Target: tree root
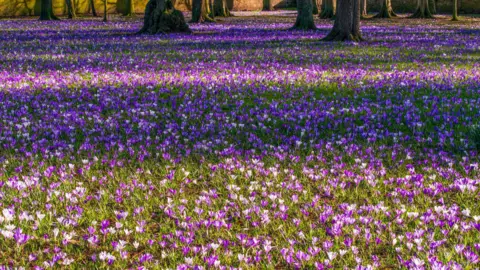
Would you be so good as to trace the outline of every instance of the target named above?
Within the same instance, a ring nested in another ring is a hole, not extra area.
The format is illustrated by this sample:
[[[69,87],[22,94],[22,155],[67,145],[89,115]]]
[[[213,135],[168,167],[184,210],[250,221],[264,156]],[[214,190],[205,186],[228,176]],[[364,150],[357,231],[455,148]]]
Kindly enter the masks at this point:
[[[408,17],[411,18],[416,18],[427,19],[431,19],[435,18],[430,12],[424,11],[426,12],[421,12],[420,8],[419,10],[418,8],[415,13]]]
[[[394,12],[391,9],[390,11],[387,9],[382,8],[382,9],[379,13],[372,17],[373,18],[394,18],[399,16]]]
[[[333,19],[335,16],[333,9],[329,8],[331,9],[326,9],[321,12],[319,16],[322,19]]]
[[[173,8],[173,4],[169,0],[163,4],[160,0],[157,4],[157,0],[150,0],[146,8],[145,12],[144,25],[141,30],[136,33],[139,34],[165,34],[173,32],[180,32],[191,33],[190,29],[186,23],[182,12],[179,11]]]
[[[299,23],[297,24],[296,24],[290,28],[288,29],[291,30],[317,30],[317,28],[313,23],[305,25]]]
[[[332,30],[326,37],[321,40],[324,41],[346,41],[359,42],[364,41],[363,37],[359,34],[348,33]]]

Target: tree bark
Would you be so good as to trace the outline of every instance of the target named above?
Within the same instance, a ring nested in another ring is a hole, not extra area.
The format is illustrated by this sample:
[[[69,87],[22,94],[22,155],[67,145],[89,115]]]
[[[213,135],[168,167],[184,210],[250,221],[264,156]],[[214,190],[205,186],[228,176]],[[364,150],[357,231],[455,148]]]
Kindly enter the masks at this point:
[[[326,41],[362,41],[363,39],[360,32],[360,0],[338,0],[338,5],[337,12],[335,20],[334,25],[331,31],[323,40]]]
[[[103,16],[103,22],[107,22],[108,20],[108,11],[107,4],[107,0],[103,0],[104,13]]]
[[[382,6],[378,14],[373,17],[376,18],[388,18],[397,17],[397,16],[393,10],[391,4],[391,0],[383,0],[382,2]]]
[[[34,6],[34,14],[32,15],[36,16],[40,16],[41,12],[42,0],[36,0]]]
[[[363,19],[367,18],[368,14],[367,5],[367,0],[361,0],[360,4],[361,12],[361,19]]]
[[[206,0],[207,2],[207,15],[208,13],[210,17],[214,20],[215,20],[214,7],[214,0]]]
[[[297,16],[296,21],[292,29],[305,30],[315,30],[316,28],[313,18],[313,5],[312,0],[297,0]]]
[[[336,7],[336,0],[324,0],[323,2],[323,6],[322,11],[320,14],[320,18],[325,19],[330,19],[335,17]]]
[[[436,0],[429,0],[429,6],[432,14],[437,14],[436,5]]]
[[[30,15],[31,16],[34,11],[33,9],[29,7],[29,1],[27,0],[22,0],[24,1],[20,3],[23,3],[24,7],[22,7],[28,11],[28,15]]]
[[[232,15],[229,10],[227,5],[227,1],[225,0],[214,0],[214,14],[215,16],[224,17],[228,17],[232,16]]]
[[[317,15],[319,15],[319,10],[317,0],[312,0],[313,7],[312,14]]]
[[[41,5],[40,20],[58,20],[60,19],[53,14],[53,9],[52,0],[41,0]]]
[[[261,10],[266,11],[273,11],[274,9],[272,0],[263,0],[263,9]]]
[[[193,0],[192,5],[192,18],[190,22],[192,23],[213,22],[214,22],[214,19],[210,17],[209,10],[208,6],[209,6],[208,0]]]
[[[125,11],[123,15],[126,16],[133,16],[135,15],[134,10],[134,0],[124,0],[125,2]]]
[[[453,0],[453,8],[452,17],[452,21],[456,21],[460,20],[458,18],[458,0]]]
[[[69,20],[70,19],[72,19],[76,17],[75,9],[73,5],[74,5],[73,0],[66,0],[67,12]]]
[[[138,33],[141,34],[145,33],[148,34],[152,34],[176,32],[191,32],[188,26],[185,21],[183,14],[179,11],[175,9],[171,0],[149,0],[146,6],[145,13],[144,21],[144,25]]]
[[[428,0],[417,0],[417,8],[413,15],[410,16],[410,18],[434,18],[430,11],[429,7]]]
[[[94,3],[94,0],[89,0],[89,6],[92,12],[92,16],[97,17],[97,14]]]

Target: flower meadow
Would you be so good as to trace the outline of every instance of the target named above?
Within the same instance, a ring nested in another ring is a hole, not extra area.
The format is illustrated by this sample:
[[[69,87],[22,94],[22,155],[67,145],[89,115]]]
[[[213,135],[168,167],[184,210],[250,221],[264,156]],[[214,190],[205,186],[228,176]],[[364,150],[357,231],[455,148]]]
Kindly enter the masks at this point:
[[[0,20],[0,268],[50,269],[476,269],[480,268],[480,183],[479,152],[469,130],[480,124],[480,19],[466,19],[458,24],[442,20],[372,20],[363,22],[362,31],[367,43],[327,43],[319,40],[327,34],[333,22],[325,20],[317,21],[318,31],[286,31],[294,22],[294,14],[273,17],[255,16],[226,18],[214,24],[190,25],[194,33],[153,36],[133,35],[141,26],[141,19],[114,18],[109,24],[86,18],[73,21],[41,22],[31,19]]]

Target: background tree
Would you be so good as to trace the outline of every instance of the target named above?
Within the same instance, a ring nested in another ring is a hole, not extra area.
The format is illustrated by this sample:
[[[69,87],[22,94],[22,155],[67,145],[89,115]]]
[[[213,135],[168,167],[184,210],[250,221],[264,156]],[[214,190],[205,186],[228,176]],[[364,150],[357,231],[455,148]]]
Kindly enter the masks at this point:
[[[367,5],[367,0],[361,0],[360,2],[360,6],[361,12],[360,10],[361,15],[361,19],[363,19],[367,18],[368,14]]]
[[[360,0],[338,0],[338,4],[337,11],[334,24],[332,29],[330,33],[322,40],[326,41],[362,41],[363,39],[361,35],[360,28]]]
[[[334,18],[336,10],[336,0],[323,0],[323,4],[321,13],[320,14],[320,18],[324,19],[333,18]]]
[[[34,9],[34,15],[36,16],[40,16],[41,12],[42,0],[35,0]]]
[[[458,18],[458,0],[453,0],[452,20],[451,18],[452,21],[456,21],[460,20]]]
[[[437,14],[436,5],[436,0],[429,0],[429,7],[432,14]]]
[[[214,20],[215,20],[215,13],[214,4],[214,0],[206,0],[207,2],[207,11],[210,17]]]
[[[397,16],[394,12],[391,4],[391,0],[382,0],[382,5],[380,10],[379,13],[374,16],[374,18],[388,18],[397,17]]]
[[[415,12],[409,17],[414,18],[433,18],[433,16],[430,11],[429,7],[428,0],[417,0],[417,7]]]
[[[191,22],[194,23],[210,22],[214,22],[214,17],[213,19],[210,15],[209,8],[209,1],[207,0],[193,0],[192,5],[192,17]]]
[[[273,11],[274,9],[273,5],[273,1],[271,0],[263,0],[263,9],[261,10],[266,11]]]
[[[187,24],[183,15],[180,11],[175,9],[171,0],[149,0],[146,6],[144,20],[144,24],[142,28],[138,33],[140,34],[144,33],[149,34],[168,33],[173,32],[191,32]]]
[[[107,0],[103,0],[104,13],[103,16],[103,22],[107,22],[108,21],[108,17]]]
[[[317,0],[312,0],[313,7],[312,14],[317,15],[319,15],[319,11],[318,4]]]
[[[40,20],[59,20],[59,18],[54,15],[53,11],[53,7],[52,0],[41,0],[41,5]]]
[[[91,9],[92,15],[92,16],[97,17],[97,13],[96,11],[94,2],[96,1],[93,0],[89,0],[89,12]]]
[[[124,0],[125,2],[125,10],[123,14],[125,16],[134,16],[134,0]]]
[[[316,29],[313,18],[313,5],[312,0],[297,0],[297,14],[296,21],[293,27],[292,26],[293,29],[306,30],[312,30]]]
[[[66,0],[65,3],[66,3],[68,18],[71,19],[72,19],[76,17],[75,9],[73,0]]]
[[[227,1],[225,0],[214,0],[214,14],[215,16],[226,17],[232,16],[228,8]]]
[[[33,8],[30,7],[29,4],[30,1],[26,0],[19,0],[18,3],[18,5],[19,3],[21,8],[22,6],[22,9],[26,11],[26,14],[30,15],[34,12]]]

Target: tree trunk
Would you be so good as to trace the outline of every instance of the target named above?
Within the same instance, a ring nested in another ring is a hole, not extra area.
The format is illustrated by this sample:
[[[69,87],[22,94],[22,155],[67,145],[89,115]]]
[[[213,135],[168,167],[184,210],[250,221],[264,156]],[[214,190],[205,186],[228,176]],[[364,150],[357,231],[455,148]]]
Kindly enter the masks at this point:
[[[317,0],[312,0],[313,7],[312,14],[317,15],[319,14],[319,10]]]
[[[453,0],[453,6],[452,21],[456,21],[460,20],[458,18],[458,0]]]
[[[382,2],[382,6],[378,14],[373,17],[376,18],[388,18],[397,17],[397,16],[394,12],[391,5],[391,0],[383,0]]]
[[[97,17],[96,8],[95,10],[94,0],[89,0],[89,6],[92,12],[92,15],[95,17]]]
[[[229,10],[227,5],[227,1],[225,0],[214,0],[214,14],[215,16],[224,17],[228,17],[232,16],[232,15]]]
[[[214,22],[214,19],[210,17],[209,13],[208,4],[209,6],[208,0],[193,0],[192,5],[192,16],[191,23],[213,22]]]
[[[436,7],[436,0],[429,0],[429,6],[432,14],[437,14]]]
[[[323,6],[322,11],[320,14],[320,18],[325,19],[329,19],[334,18],[336,10],[336,0],[324,0],[323,3],[324,3]]]
[[[361,19],[363,19],[367,18],[368,14],[367,5],[367,0],[361,0],[360,4],[361,14]]]
[[[41,3],[41,9],[40,16],[40,20],[59,20],[59,18],[54,15],[53,12],[52,0],[42,0]]]
[[[72,19],[76,17],[75,9],[73,5],[74,5],[73,0],[66,0],[66,4],[68,17],[70,19]]]
[[[362,41],[363,39],[360,32],[360,0],[339,0],[338,5],[337,12],[335,20],[334,25],[331,31],[323,40],[326,41]]]
[[[63,6],[63,10],[62,15],[67,15],[68,16],[67,4],[66,1],[68,0],[66,0],[64,5]]]
[[[214,0],[206,0],[207,2],[207,15],[208,13],[210,17],[214,20],[215,20],[214,7]]]
[[[34,11],[33,9],[29,7],[29,4],[27,0],[25,0],[23,1],[24,7],[28,12],[28,16],[29,15],[31,16]]]
[[[135,15],[134,10],[134,0],[124,0],[125,2],[125,11],[123,15],[126,16],[133,16]]]
[[[146,6],[145,13],[144,21],[144,25],[138,33],[140,34],[144,33],[149,34],[167,33],[174,32],[191,32],[188,26],[185,21],[183,14],[179,11],[175,9],[171,0],[149,0]]]
[[[41,12],[42,0],[36,0],[34,6],[34,14],[32,15],[36,16],[40,16],[41,14]]]
[[[108,11],[107,4],[107,0],[103,0],[104,13],[103,16],[103,22],[107,22],[108,20]]]
[[[297,16],[296,21],[292,29],[305,30],[315,30],[316,28],[313,18],[313,7],[312,0],[297,0]]]
[[[273,11],[274,9],[272,0],[263,0],[263,11]]]
[[[414,14],[409,17],[411,18],[433,18],[433,16],[430,11],[428,3],[428,0],[417,0],[417,9],[414,13]]]

